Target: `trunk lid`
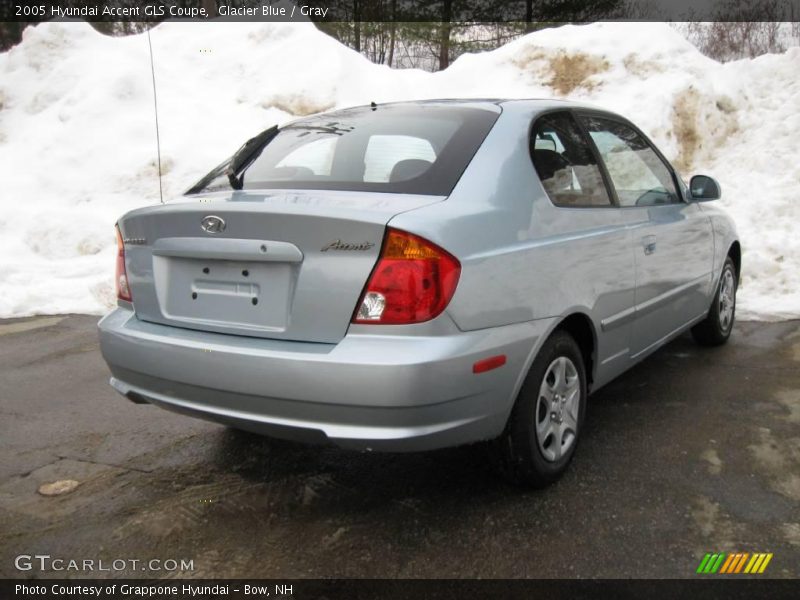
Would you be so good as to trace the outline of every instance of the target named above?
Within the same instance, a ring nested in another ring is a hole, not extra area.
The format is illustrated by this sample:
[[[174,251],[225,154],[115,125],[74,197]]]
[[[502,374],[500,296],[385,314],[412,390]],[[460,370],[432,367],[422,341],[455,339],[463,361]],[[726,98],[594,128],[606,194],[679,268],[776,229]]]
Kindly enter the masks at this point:
[[[266,192],[241,192],[210,194],[194,202],[161,205],[132,211],[118,222],[125,242],[126,265],[135,311],[139,319],[163,324],[222,333],[288,340],[335,343],[345,335],[363,288],[378,257],[386,225],[394,215],[444,200],[438,196],[360,192],[279,190]]]

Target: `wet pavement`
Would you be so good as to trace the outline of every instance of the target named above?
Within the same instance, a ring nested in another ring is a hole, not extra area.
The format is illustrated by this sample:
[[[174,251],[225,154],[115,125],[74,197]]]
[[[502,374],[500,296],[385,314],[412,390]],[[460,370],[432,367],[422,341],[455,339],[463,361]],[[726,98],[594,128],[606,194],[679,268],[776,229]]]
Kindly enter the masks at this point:
[[[697,348],[688,336],[674,342],[590,398],[583,440],[569,472],[559,483],[544,491],[522,491],[505,484],[490,471],[481,445],[420,454],[368,454],[270,440],[124,400],[107,385],[108,373],[99,353],[93,316],[72,316],[0,321],[0,577],[100,576],[177,577],[692,577],[705,552],[774,552],[765,576],[800,577],[800,323],[739,323],[728,346],[715,349]],[[36,554],[69,560],[192,560],[194,570],[170,571],[127,566],[118,572],[16,570],[15,556]],[[36,492],[41,483],[77,480],[74,491],[48,498]]]

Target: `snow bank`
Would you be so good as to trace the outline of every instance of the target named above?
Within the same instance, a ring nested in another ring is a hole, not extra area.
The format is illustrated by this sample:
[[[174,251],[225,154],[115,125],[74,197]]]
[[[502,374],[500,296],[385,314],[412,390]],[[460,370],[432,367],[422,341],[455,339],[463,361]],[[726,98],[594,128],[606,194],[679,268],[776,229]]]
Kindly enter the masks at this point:
[[[565,27],[534,33],[489,53],[462,56],[446,71],[433,74],[415,70],[395,71],[372,63],[306,24],[172,24],[160,26],[151,33],[156,62],[165,197],[175,197],[258,130],[303,114],[374,101],[442,97],[568,97],[591,102],[627,115],[644,129],[688,177],[697,171],[715,175],[722,183],[725,205],[737,220],[745,250],[745,276],[740,298],[740,316],[766,319],[800,317],[800,237],[792,231],[800,222],[800,208],[795,200],[800,179],[800,49],[722,65],[703,56],[677,32],[663,24],[599,24]],[[0,177],[4,210],[0,225],[0,317],[61,312],[102,312],[113,304],[114,220],[128,209],[158,202],[151,79],[146,35],[108,39],[82,23],[50,23],[27,29],[22,44],[0,56]]]

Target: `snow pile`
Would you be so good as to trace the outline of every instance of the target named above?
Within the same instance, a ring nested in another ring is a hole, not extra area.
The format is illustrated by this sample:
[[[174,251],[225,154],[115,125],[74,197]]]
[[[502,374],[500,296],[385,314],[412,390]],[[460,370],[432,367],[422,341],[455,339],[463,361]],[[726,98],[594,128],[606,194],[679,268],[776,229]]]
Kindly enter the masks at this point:
[[[165,198],[174,198],[257,131],[299,115],[375,101],[444,97],[567,97],[591,102],[626,115],[644,129],[687,177],[701,171],[721,180],[725,204],[737,221],[745,250],[745,276],[740,298],[740,317],[777,318],[800,316],[800,238],[792,231],[800,222],[800,209],[795,201],[800,178],[800,50],[722,65],[705,57],[668,25],[611,23],[564,27],[531,34],[492,52],[461,57],[445,72],[397,71],[372,63],[306,24],[256,23],[252,24],[166,23],[151,32],[157,76]],[[114,222],[125,210],[158,202],[153,103],[147,37],[107,38],[78,22],[45,24],[27,29],[22,44],[0,56],[0,175],[4,213],[0,223],[0,317],[57,312],[102,312],[113,304]]]

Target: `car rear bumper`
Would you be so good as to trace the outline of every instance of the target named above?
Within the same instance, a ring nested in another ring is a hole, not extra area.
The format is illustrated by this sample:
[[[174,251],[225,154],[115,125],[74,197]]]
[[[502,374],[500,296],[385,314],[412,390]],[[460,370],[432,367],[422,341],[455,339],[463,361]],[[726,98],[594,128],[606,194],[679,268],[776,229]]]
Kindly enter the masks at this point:
[[[502,432],[527,360],[550,324],[548,319],[492,329],[433,336],[349,334],[336,345],[280,341],[195,331],[141,321],[128,309],[118,308],[99,322],[101,351],[112,372],[111,386],[130,399],[276,437],[313,442],[333,441],[336,445],[364,450],[415,451],[458,445],[496,437]],[[475,375],[471,367],[476,361],[499,354],[507,355],[505,366]]]

